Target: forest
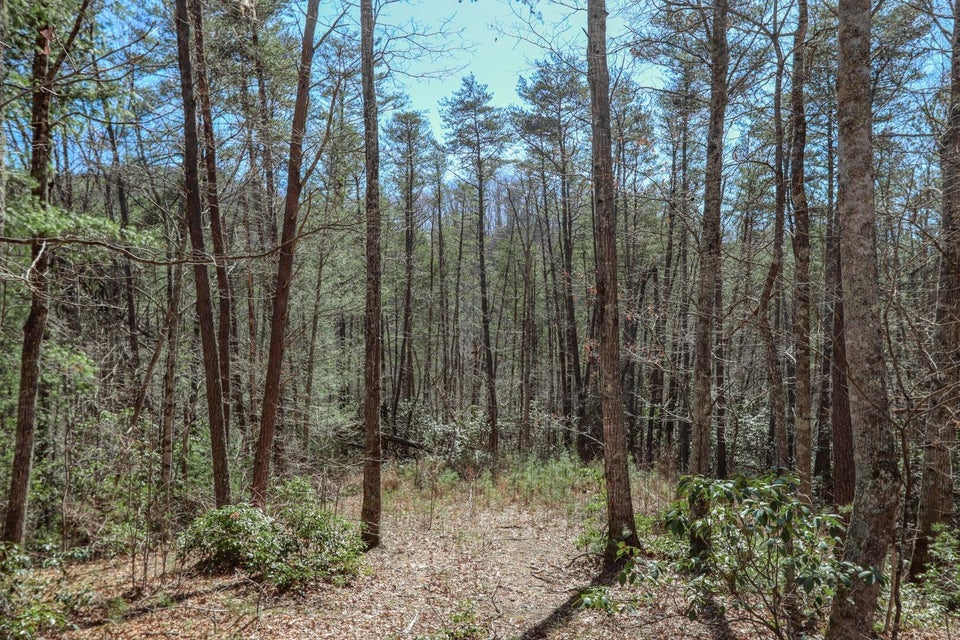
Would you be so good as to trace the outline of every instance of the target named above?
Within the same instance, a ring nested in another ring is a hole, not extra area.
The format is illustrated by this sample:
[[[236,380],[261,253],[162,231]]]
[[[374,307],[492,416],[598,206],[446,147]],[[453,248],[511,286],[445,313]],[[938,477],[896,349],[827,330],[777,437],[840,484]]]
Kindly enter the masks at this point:
[[[932,0],[479,0],[461,2],[383,0],[0,0],[0,638],[407,638],[419,640],[502,638],[950,638],[960,627],[960,538],[954,470],[960,423],[960,3]],[[491,51],[471,49],[445,16],[458,12],[483,23],[494,5],[511,11],[498,39],[537,48],[507,107],[485,84],[500,72]],[[419,86],[443,76],[460,78],[459,87],[428,109],[414,107]],[[415,19],[390,18],[409,3]]]

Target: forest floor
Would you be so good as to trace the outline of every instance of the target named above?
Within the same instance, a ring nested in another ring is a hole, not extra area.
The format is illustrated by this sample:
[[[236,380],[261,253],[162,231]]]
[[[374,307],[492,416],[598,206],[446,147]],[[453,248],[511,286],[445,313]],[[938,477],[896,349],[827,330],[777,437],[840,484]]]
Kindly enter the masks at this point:
[[[577,547],[576,542],[596,534],[602,511],[588,486],[531,488],[511,485],[511,481],[438,482],[436,475],[427,480],[419,472],[401,477],[391,470],[385,478],[383,545],[366,555],[362,571],[345,586],[326,584],[299,595],[276,593],[238,575],[210,577],[169,567],[163,572],[159,558],[152,558],[147,580],[132,590],[130,559],[74,565],[69,570],[69,580],[95,594],[95,604],[70,632],[45,637],[67,640],[150,638],[276,640],[317,638],[397,640],[570,639],[674,638],[679,639],[762,638],[774,636],[759,632],[745,620],[689,621],[680,590],[663,589],[627,613],[610,614],[579,607],[581,591],[602,580],[598,557]],[[641,510],[653,512],[666,506],[669,487],[646,484],[634,491]],[[357,482],[344,484],[335,508],[348,516],[358,511]],[[901,632],[903,639],[948,638],[947,630]],[[614,586],[611,597],[625,593]]]

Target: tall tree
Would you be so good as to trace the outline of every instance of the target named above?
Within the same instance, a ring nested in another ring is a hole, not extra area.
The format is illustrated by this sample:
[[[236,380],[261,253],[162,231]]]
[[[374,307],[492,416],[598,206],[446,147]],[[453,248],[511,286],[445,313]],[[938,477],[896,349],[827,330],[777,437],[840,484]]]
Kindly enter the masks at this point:
[[[923,453],[922,478],[916,540],[910,567],[911,577],[919,574],[930,560],[929,545],[934,525],[945,521],[953,511],[953,481],[951,441],[955,440],[960,394],[960,3],[953,2],[953,26],[947,123],[940,140],[940,163],[942,187],[941,224],[938,246],[941,251],[936,306],[936,327],[932,357],[937,367],[931,397],[932,405],[927,419]]]
[[[208,79],[204,33],[204,25],[201,0],[191,0],[190,7],[193,30],[194,58],[196,82],[196,91],[202,123],[201,145],[203,166],[205,171],[205,199],[210,219],[210,227],[218,294],[218,360],[224,419],[225,439],[229,440],[231,399],[231,328],[232,298],[230,284],[224,257],[226,253],[225,231],[223,225],[218,184],[218,172],[210,85]]]
[[[810,224],[805,182],[806,119],[804,89],[806,78],[806,42],[808,22],[807,0],[797,0],[797,24],[794,37],[791,106],[792,133],[790,167],[791,171],[790,182],[794,221],[793,250],[796,264],[794,278],[794,334],[796,365],[796,401],[795,405],[796,465],[800,483],[800,494],[811,497],[812,475],[812,408],[810,323],[811,307],[810,259]]]
[[[379,161],[378,118],[373,52],[375,21],[372,0],[361,0],[361,68],[364,132],[366,227],[366,274],[364,392],[364,434],[363,495],[361,510],[361,533],[364,544],[369,548],[378,547],[381,537],[381,433],[380,424],[382,339],[381,334],[381,283]]]
[[[876,221],[872,134],[871,68],[870,45],[872,9],[870,0],[839,0],[839,63],[837,72],[840,239],[847,357],[856,480],[852,515],[844,549],[844,559],[876,571],[881,569],[893,532],[899,499],[900,479],[895,429],[891,418],[884,374],[885,366],[881,326],[876,237]],[[840,589],[834,600],[826,636],[830,640],[854,638],[872,629],[880,587],[880,582],[858,580],[849,587]]]
[[[402,322],[397,373],[390,410],[390,419],[394,429],[397,425],[397,415],[400,404],[411,400],[414,392],[413,333],[414,310],[413,306],[414,252],[417,227],[415,216],[415,208],[423,183],[420,173],[425,160],[425,154],[432,141],[427,126],[427,122],[422,113],[415,111],[406,111],[395,114],[386,131],[393,153],[397,180],[401,193],[401,202],[403,210],[403,248],[404,276],[402,310]]]
[[[289,149],[287,181],[276,284],[274,290],[269,349],[260,431],[255,455],[251,494],[253,503],[261,508],[265,505],[281,389],[281,378],[286,342],[286,332],[289,315],[290,290],[294,272],[293,258],[297,241],[300,198],[304,180],[302,175],[303,145],[306,130],[313,58],[315,49],[314,36],[318,16],[319,0],[309,0],[303,36]],[[335,100],[331,99],[331,111]]]
[[[692,442],[689,473],[707,475],[710,471],[710,431],[713,402],[711,390],[712,351],[716,290],[715,274],[721,269],[721,219],[724,121],[727,102],[727,77],[729,62],[729,53],[727,43],[727,0],[714,0],[710,25],[705,25],[710,36],[711,76],[706,166],[704,180],[704,198],[700,256],[700,273],[696,299],[696,320],[694,344],[692,427]]]
[[[49,310],[48,299],[48,274],[53,249],[39,235],[31,241],[31,261],[26,277],[31,299],[30,310],[23,328],[14,453],[3,534],[5,542],[23,543],[34,450],[34,435],[36,423],[36,408],[40,374],[39,360]],[[58,75],[86,18],[89,0],[83,0],[79,7],[71,30],[56,58],[51,60],[55,26],[50,23],[33,25],[35,41],[32,65],[30,132],[30,176],[34,182],[31,193],[41,211],[49,206],[50,162],[53,146],[51,112]]]
[[[481,310],[481,329],[484,373],[487,394],[488,448],[496,466],[499,443],[498,408],[496,385],[496,371],[491,336],[491,317],[486,260],[487,194],[488,184],[501,160],[501,155],[507,140],[502,112],[491,104],[492,95],[472,74],[463,78],[461,88],[450,98],[443,101],[442,119],[449,132],[449,146],[460,154],[464,163],[470,170],[471,187],[475,189],[477,213],[476,232]]]
[[[185,213],[191,245],[196,292],[196,307],[200,328],[213,464],[215,501],[218,507],[230,503],[230,491],[223,404],[217,341],[214,325],[210,284],[205,257],[199,171],[199,144],[193,66],[191,55],[191,32],[187,0],[175,0],[175,17],[184,123],[184,167]]]
[[[603,420],[604,459],[607,500],[608,533],[605,559],[609,566],[616,562],[618,547],[622,542],[635,547],[639,546],[633,510],[627,459],[627,445],[622,398],[617,267],[616,218],[610,118],[610,82],[607,60],[606,28],[607,14],[605,0],[589,0],[587,33],[588,37],[587,60],[591,102],[593,186],[594,204],[596,212],[597,256],[597,310],[599,317],[601,396],[601,408]]]

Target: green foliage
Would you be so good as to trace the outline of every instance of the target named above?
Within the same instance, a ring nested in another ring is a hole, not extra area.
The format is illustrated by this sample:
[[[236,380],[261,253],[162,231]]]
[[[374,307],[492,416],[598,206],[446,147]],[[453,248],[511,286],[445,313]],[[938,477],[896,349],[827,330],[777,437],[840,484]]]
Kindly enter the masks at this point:
[[[321,509],[315,494],[306,482],[295,479],[280,489],[281,496],[286,499],[273,517],[249,505],[232,505],[208,512],[195,519],[180,538],[179,545],[181,558],[194,557],[201,571],[216,572],[240,570],[281,590],[299,590],[322,580],[343,581],[358,571],[362,548],[357,528],[338,517]]]
[[[513,491],[515,497],[524,504],[536,502],[551,505],[568,505],[579,497],[596,492],[602,485],[602,474],[597,467],[583,467],[565,451],[560,456],[546,460],[531,458],[516,461],[510,465],[506,473],[507,486]]]
[[[423,428],[423,442],[436,455],[443,459],[446,464],[457,471],[463,478],[475,477],[482,469],[489,468],[490,459],[486,444],[488,429],[485,416],[474,407],[457,416],[455,420],[450,422],[438,422],[430,420]]]
[[[468,600],[460,604],[458,611],[451,616],[449,623],[445,628],[437,632],[423,636],[417,636],[414,640],[479,640],[488,636],[479,623],[474,602]]]
[[[595,553],[603,553],[606,547],[607,540],[606,517],[606,493],[605,488],[591,495],[582,509],[581,517],[583,525],[583,532],[575,539],[575,546],[585,551]]]
[[[683,575],[689,615],[694,618],[701,610],[730,607],[756,626],[770,630],[778,637],[797,636],[816,628],[837,591],[858,579],[870,582],[883,580],[879,572],[839,560],[843,525],[838,515],[816,513],[796,495],[798,481],[791,477],[767,475],[762,477],[719,480],[688,476],[681,479],[679,493],[681,497],[663,517],[662,526],[673,535],[674,542],[657,541],[652,524],[638,522],[638,528],[646,525],[645,550],[620,548],[626,565],[619,578],[622,585],[670,582],[674,576]],[[709,541],[707,554],[695,559],[681,552],[682,546],[693,535]],[[610,609],[612,604],[595,593],[582,601],[595,608]],[[699,499],[707,506],[704,515],[693,516],[690,505]]]
[[[730,481],[688,476],[681,479],[679,490],[681,498],[665,516],[665,526],[681,539],[695,534],[711,542],[708,553],[704,559],[687,559],[685,568],[691,571],[696,606],[717,595],[725,595],[731,606],[746,613],[750,619],[767,627],[779,635],[790,627],[810,628],[816,625],[839,587],[850,587],[853,580],[862,579],[871,582],[883,579],[879,573],[838,559],[843,525],[838,515],[814,513],[797,495],[798,480],[792,477],[768,475],[755,478],[739,477]],[[693,517],[689,504],[696,499],[704,500],[708,508],[702,517]]]
[[[240,569],[250,572],[261,573],[272,558],[276,558],[282,551],[277,545],[283,534],[281,527],[261,510],[247,505],[233,505],[214,510],[200,516],[192,522],[180,539],[181,554],[195,556],[197,560],[197,566],[201,571],[214,573]]]
[[[61,555],[49,555],[45,561],[38,563],[19,546],[0,542],[0,640],[27,640],[39,637],[44,633],[64,628],[70,615],[90,601],[90,594],[82,587],[66,588]]]
[[[923,593],[930,603],[954,613],[960,612],[960,531],[941,524],[934,527],[935,536],[929,548],[932,561],[927,565],[926,570],[921,576]]]

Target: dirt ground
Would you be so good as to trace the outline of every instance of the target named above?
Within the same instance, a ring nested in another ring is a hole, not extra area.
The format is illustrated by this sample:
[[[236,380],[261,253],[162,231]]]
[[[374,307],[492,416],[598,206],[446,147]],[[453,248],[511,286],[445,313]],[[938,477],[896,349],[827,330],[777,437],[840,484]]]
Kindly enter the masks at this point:
[[[156,638],[272,640],[318,638],[378,640],[571,639],[612,639],[662,638],[695,639],[773,637],[759,633],[743,621],[724,624],[687,621],[678,594],[667,593],[629,613],[610,615],[577,607],[580,591],[599,575],[598,558],[575,548],[574,542],[588,525],[578,499],[564,502],[529,501],[481,492],[467,486],[440,495],[411,492],[400,486],[385,502],[383,546],[369,553],[361,573],[346,586],[324,585],[304,595],[277,595],[239,576],[205,577],[170,571],[149,581],[146,589],[132,598],[129,561],[85,565],[71,569],[74,580],[87,583],[97,595],[101,606],[76,629],[54,637],[71,640]],[[910,639],[948,637],[935,631],[900,635]],[[338,509],[348,514],[357,507],[355,497],[339,502]]]

